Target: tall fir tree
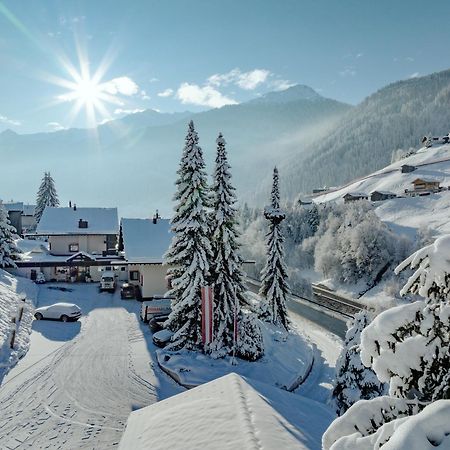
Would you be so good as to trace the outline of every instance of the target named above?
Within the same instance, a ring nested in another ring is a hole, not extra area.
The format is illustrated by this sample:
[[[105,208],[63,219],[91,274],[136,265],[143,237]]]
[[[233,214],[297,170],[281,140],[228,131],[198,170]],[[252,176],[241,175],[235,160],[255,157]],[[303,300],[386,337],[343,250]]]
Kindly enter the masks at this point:
[[[11,225],[9,219],[8,214],[2,202],[0,201],[0,268],[12,267],[16,267],[15,260],[17,260],[20,252],[15,243],[14,240],[17,237],[15,228]]]
[[[284,237],[282,231],[281,222],[285,219],[285,214],[280,208],[279,177],[277,168],[275,166],[273,174],[273,184],[271,194],[271,204],[264,209],[264,214],[269,223],[269,231],[267,235],[267,259],[266,264],[261,273],[262,281],[260,292],[262,298],[261,311],[261,318],[266,321],[283,327],[287,330],[289,327],[289,321],[286,304],[286,296],[291,292],[287,280],[287,271],[284,259],[284,251],[283,247]]]
[[[169,265],[168,275],[172,285],[171,294],[174,298],[172,305],[172,311],[165,326],[174,332],[171,342],[167,348],[174,350],[183,348],[196,349],[201,346],[201,287],[208,283],[210,264],[212,253],[207,209],[210,205],[210,195],[208,187],[202,150],[198,144],[198,136],[192,120],[189,125],[176,183],[177,189],[174,199],[176,206],[171,228],[174,235],[171,245],[165,256],[165,264]]]
[[[211,282],[214,286],[214,339],[208,347],[208,352],[215,357],[222,357],[232,353],[234,348],[239,353],[237,334],[237,327],[243,317],[239,307],[247,303],[244,296],[246,290],[244,284],[244,274],[242,268],[243,261],[239,254],[240,246],[238,240],[239,235],[238,228],[235,188],[231,184],[230,166],[227,159],[226,142],[220,133],[217,139],[217,151],[215,168],[213,176],[212,197],[213,210],[211,220],[211,231],[213,255],[211,269]],[[246,350],[245,359],[256,359],[261,355],[261,350],[257,351]],[[239,327],[240,343],[244,340],[243,334],[249,332],[249,327]],[[255,336],[248,337],[258,340],[261,333],[257,333],[260,327],[256,326],[254,332]]]
[[[35,215],[37,224],[39,222],[46,206],[54,207],[58,207],[60,203],[58,197],[56,190],[54,181],[49,172],[45,172],[40,186],[37,194]]]

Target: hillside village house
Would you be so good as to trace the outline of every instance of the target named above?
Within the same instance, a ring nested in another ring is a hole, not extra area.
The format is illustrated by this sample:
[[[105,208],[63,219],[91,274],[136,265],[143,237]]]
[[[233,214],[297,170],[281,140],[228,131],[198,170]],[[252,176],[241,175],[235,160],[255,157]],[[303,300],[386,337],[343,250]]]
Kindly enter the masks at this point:
[[[344,202],[347,203],[352,201],[363,200],[368,200],[368,195],[364,193],[354,192],[349,192],[343,196]]]
[[[414,191],[416,192],[425,191],[430,191],[432,192],[439,191],[440,186],[440,182],[435,180],[430,179],[416,178],[412,183],[414,187]]]
[[[118,216],[116,208],[79,208],[75,206],[69,208],[49,207],[45,209],[37,228],[36,232],[28,236],[48,238],[48,247],[44,246],[42,241],[36,240],[36,245],[22,255],[22,260],[17,263],[19,273],[34,279],[38,271],[43,272],[47,280],[66,281],[98,281],[100,277],[100,271],[105,268],[114,269],[119,272],[119,279],[126,279],[126,269],[117,253],[116,249],[118,230]]]
[[[373,191],[370,195],[370,200],[373,202],[386,200],[396,198],[397,196],[396,194],[389,191],[380,191],[376,190],[378,191]]]

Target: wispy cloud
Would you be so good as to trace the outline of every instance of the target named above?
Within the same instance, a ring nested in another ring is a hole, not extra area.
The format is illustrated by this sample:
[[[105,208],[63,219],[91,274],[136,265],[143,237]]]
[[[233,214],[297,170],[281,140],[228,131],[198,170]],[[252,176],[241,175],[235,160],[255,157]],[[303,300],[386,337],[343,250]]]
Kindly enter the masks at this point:
[[[132,109],[127,109],[117,108],[114,110],[114,114],[118,115],[125,114],[127,114],[126,115],[139,113],[145,111],[145,109],[138,108]]]
[[[160,97],[168,97],[172,96],[174,92],[173,89],[168,88],[163,91],[158,93],[157,96]]]
[[[356,74],[357,73],[354,67],[352,66],[348,66],[343,69],[343,70],[339,72],[339,75],[343,77],[354,77]]]
[[[114,95],[121,94],[127,96],[131,96],[137,94],[139,91],[139,86],[131,78],[126,76],[121,76],[123,77],[118,77],[106,82],[102,86],[103,90],[109,94]]]
[[[9,118],[3,115],[0,115],[0,123],[12,126],[21,126],[22,124],[22,122],[21,121]]]
[[[216,89],[209,85],[201,87],[195,84],[184,83],[183,82],[177,91],[176,96],[183,104],[191,104],[215,108],[219,108],[223,106],[237,104],[238,102],[224,95]]]
[[[59,131],[65,129],[65,127],[58,122],[48,122],[47,125],[47,127],[51,129],[51,131]]]
[[[150,100],[151,98],[147,93],[145,90],[141,90],[140,95],[142,100]]]
[[[224,74],[215,74],[209,77],[207,81],[208,84],[217,87],[225,85],[233,84],[245,90],[253,90],[265,82],[271,74],[270,70],[263,69],[256,69],[246,72],[242,72],[238,67]]]
[[[279,79],[270,80],[269,87],[277,91],[282,91],[287,89],[293,86],[297,83],[293,83],[287,80]]]

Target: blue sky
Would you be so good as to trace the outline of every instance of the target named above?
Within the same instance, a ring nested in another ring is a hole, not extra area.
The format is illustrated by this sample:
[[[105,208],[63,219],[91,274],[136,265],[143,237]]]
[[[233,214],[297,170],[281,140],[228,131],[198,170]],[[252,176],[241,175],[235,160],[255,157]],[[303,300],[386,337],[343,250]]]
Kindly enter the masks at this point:
[[[445,24],[450,13],[450,1],[324,0],[250,0],[246,1],[204,0],[117,1],[113,0],[59,1],[0,0],[0,131],[9,127],[19,133],[54,130],[72,126],[84,126],[119,117],[129,112],[151,108],[164,112],[201,110],[245,101],[261,94],[297,83],[309,85],[325,96],[354,104],[390,82],[450,68],[450,28]],[[100,67],[99,77],[92,78]]]

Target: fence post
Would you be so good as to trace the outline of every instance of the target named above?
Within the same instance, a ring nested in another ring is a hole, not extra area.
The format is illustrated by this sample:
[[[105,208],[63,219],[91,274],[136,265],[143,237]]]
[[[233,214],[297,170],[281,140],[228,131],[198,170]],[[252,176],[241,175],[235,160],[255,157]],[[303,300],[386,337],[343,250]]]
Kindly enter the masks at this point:
[[[23,315],[24,310],[25,306],[26,298],[25,296],[21,298],[21,299],[23,303],[21,307],[19,309],[19,316],[18,321],[21,322]]]
[[[13,349],[14,347],[15,338],[16,334],[16,319],[14,316],[11,321],[11,322],[13,325],[12,334],[11,332],[10,348]]]

